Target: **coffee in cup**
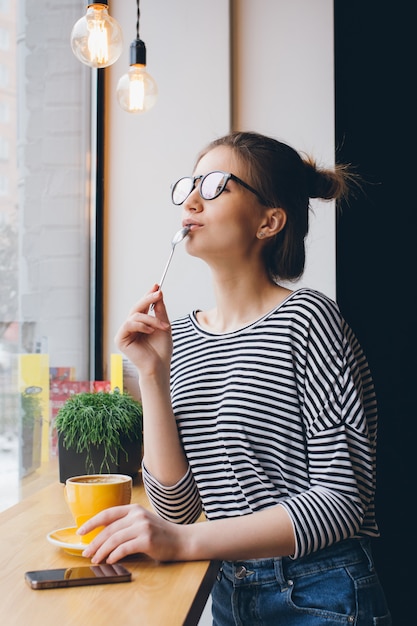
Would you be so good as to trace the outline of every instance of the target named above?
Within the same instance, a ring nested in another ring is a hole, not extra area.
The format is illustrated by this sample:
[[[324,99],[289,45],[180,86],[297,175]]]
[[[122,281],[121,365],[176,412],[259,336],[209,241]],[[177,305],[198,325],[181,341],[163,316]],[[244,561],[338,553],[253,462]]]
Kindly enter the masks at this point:
[[[93,475],[84,475],[72,477],[67,479],[64,487],[66,500],[75,522],[77,529],[89,519],[103,510],[115,506],[129,504],[131,500],[132,484],[132,477],[121,474],[95,474]],[[81,536],[82,543],[88,543],[103,529],[101,527],[85,535]]]

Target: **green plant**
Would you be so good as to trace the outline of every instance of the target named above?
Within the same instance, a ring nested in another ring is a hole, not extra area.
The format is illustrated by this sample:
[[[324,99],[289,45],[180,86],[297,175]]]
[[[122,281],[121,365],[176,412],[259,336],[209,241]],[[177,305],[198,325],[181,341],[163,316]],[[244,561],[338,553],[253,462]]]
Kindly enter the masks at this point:
[[[127,453],[123,446],[123,440],[142,440],[143,413],[141,404],[128,394],[115,391],[110,393],[106,392],[84,392],[71,396],[58,411],[56,419],[56,428],[65,448],[74,448],[78,453],[87,452],[87,466],[86,471],[93,467],[91,456],[92,446],[103,446],[104,454],[99,473],[106,467],[109,472],[109,460],[114,462],[117,451],[122,451],[127,457]]]

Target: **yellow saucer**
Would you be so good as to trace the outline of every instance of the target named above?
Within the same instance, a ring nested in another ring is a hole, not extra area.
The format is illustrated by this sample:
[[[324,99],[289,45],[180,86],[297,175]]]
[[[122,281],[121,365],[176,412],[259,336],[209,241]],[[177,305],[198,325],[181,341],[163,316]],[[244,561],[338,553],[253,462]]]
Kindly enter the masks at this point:
[[[47,536],[47,540],[52,544],[65,550],[69,554],[78,556],[82,556],[82,551],[86,548],[86,544],[81,543],[81,539],[76,533],[76,527],[69,527],[52,531]]]

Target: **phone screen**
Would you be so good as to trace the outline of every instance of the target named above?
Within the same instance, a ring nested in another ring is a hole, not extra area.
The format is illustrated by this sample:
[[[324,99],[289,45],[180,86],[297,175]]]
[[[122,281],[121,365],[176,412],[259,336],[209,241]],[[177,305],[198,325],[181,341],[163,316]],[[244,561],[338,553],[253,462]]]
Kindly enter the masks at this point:
[[[104,564],[99,565],[81,566],[68,568],[30,571],[25,573],[26,582],[34,589],[40,589],[86,585],[103,584],[122,582],[129,582],[131,579],[131,573],[121,565],[117,564],[112,565]]]

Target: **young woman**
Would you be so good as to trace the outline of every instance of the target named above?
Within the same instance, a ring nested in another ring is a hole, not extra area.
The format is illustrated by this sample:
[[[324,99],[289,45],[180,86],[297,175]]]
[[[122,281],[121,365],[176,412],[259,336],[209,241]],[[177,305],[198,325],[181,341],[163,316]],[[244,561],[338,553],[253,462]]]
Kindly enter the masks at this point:
[[[273,624],[316,626],[327,624],[388,625],[392,623],[372,561],[370,539],[379,535],[374,512],[377,413],[373,384],[364,354],[333,300],[309,288],[291,290],[281,284],[297,278],[303,273],[310,198],[337,199],[346,194],[350,177],[347,168],[323,169],[282,142],[254,133],[236,132],[212,142],[197,158],[193,176],[180,179],[172,186],[172,201],[182,207],[182,225],[191,228],[185,242],[188,253],[204,260],[211,268],[216,304],[212,310],[195,312],[170,324],[161,293],[156,285],[137,303],[115,337],[118,346],[137,368],[144,411],[144,445],[143,480],[155,514],[133,505],[107,510],[86,523],[82,533],[102,524],[106,527],[83,553],[95,562],[113,562],[138,551],[160,560],[221,559],[222,565],[211,596],[214,626]],[[208,521],[193,525],[203,510]]]

